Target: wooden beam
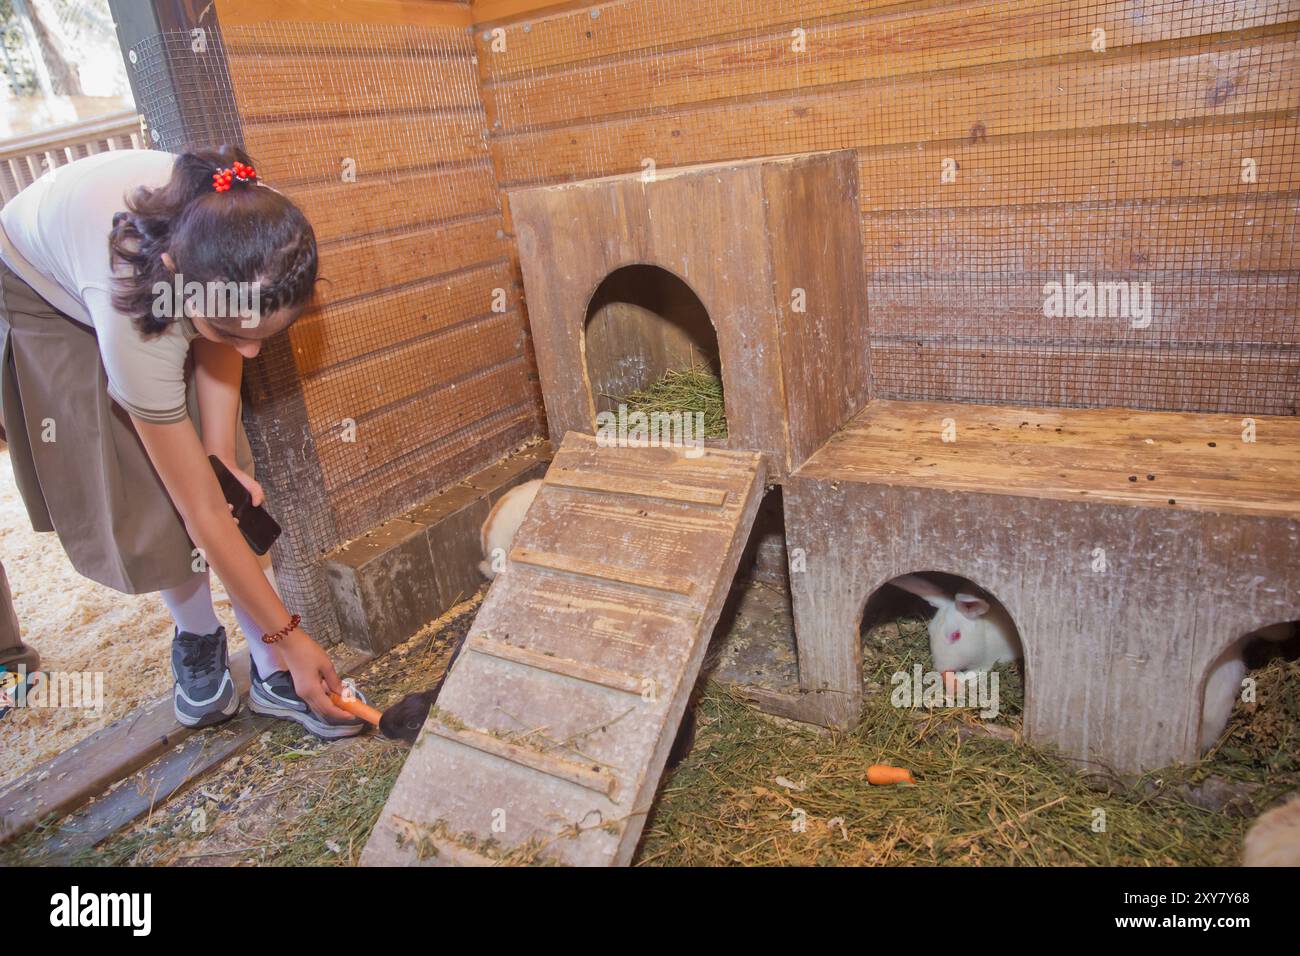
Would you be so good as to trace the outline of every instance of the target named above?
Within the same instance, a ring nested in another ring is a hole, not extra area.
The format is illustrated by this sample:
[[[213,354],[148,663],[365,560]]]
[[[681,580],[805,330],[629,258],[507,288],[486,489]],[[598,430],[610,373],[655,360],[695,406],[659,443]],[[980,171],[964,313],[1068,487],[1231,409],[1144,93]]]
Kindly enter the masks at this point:
[[[47,819],[62,817],[78,809],[128,775],[164,756],[164,761],[141,772],[141,780],[157,785],[117,795],[105,808],[83,819],[80,835],[67,837],[69,847],[91,845],[109,836],[207,770],[243,749],[261,725],[255,722],[236,723],[234,735],[203,734],[199,747],[182,747],[199,730],[180,725],[175,718],[171,694],[140,707],[28,772],[0,792],[0,845]],[[249,670],[247,649],[242,649],[228,662],[239,695],[247,694]],[[339,674],[355,674],[371,657],[352,651],[338,666]],[[213,737],[220,738],[212,748],[207,747]],[[87,835],[93,831],[95,838],[87,843]]]
[[[443,0],[277,0],[273,4],[260,0],[215,0],[218,17],[223,25],[252,25],[270,21],[284,21],[351,24],[400,24],[430,26],[467,27],[474,21],[468,4]]]
[[[362,534],[392,514],[395,504],[417,502],[459,480],[490,458],[511,453],[540,432],[535,405],[523,401],[473,424],[461,434],[432,448],[420,449],[407,458],[394,460],[362,473],[353,485],[353,492],[333,503],[334,519],[342,535]],[[461,597],[468,597],[473,589],[467,587]]]
[[[523,402],[527,366],[522,354],[493,367],[477,370],[463,378],[422,393],[405,402],[379,410],[358,420],[356,442],[346,442],[339,422],[319,422],[316,444],[333,507],[343,508],[348,495],[335,496],[342,488],[355,488],[360,495],[373,483],[376,471],[392,468],[399,473],[413,468],[410,456],[443,441],[474,439],[480,421],[511,412],[512,406],[502,409],[504,398],[518,395]],[[429,453],[432,461],[452,450],[440,446],[437,454]],[[431,467],[428,460],[418,468]]]
[[[1300,355],[1291,350],[1255,348],[1149,348],[1139,345],[1064,343],[1027,352],[1024,342],[979,343],[950,339],[874,341],[870,351],[876,394],[890,398],[1029,405],[1140,407],[1154,410],[1288,416],[1300,414],[1296,385],[1300,380]]]
[[[106,794],[58,823],[42,842],[39,853],[41,865],[73,865],[80,855],[127,827],[138,818],[159,808],[179,792],[246,749],[264,732],[276,726],[275,718],[257,715],[245,708],[235,719],[205,733],[194,735],[162,755]]]
[[[344,158],[353,160],[358,177],[388,172],[463,164],[488,155],[483,141],[483,118],[475,112],[431,110],[397,121],[381,113],[369,113],[358,119],[336,117],[288,122],[261,122],[244,124],[244,146],[273,178],[338,182]],[[423,131],[417,142],[406,139],[413,127]]]
[[[1152,123],[1227,122],[1256,113],[1294,111],[1297,97],[1291,87],[1268,78],[1293,73],[1300,61],[1294,35],[1232,43],[1214,51],[1165,50],[1159,57],[1083,61],[1071,69],[1054,62],[1003,63],[948,77],[942,82],[927,74],[887,81],[845,82],[765,97],[709,101],[665,112],[597,117],[575,110],[566,125],[536,130],[525,127],[504,130],[491,144],[503,186],[512,188],[549,181],[587,178],[637,170],[643,157],[654,157],[660,169],[736,158],[738,146],[749,157],[850,147],[858,149],[944,140],[960,143],[971,140],[973,116],[990,118],[978,137],[1014,135],[1057,136],[1078,129],[1140,130]],[[1185,82],[1185,76],[1241,76],[1225,99],[1207,95],[1206,86]]]
[[[474,25],[491,24],[500,24],[575,10],[598,5],[599,0],[472,0],[471,8]]]
[[[406,344],[397,352],[384,352],[343,367],[329,370],[304,381],[302,385],[305,400],[313,422],[321,427],[333,427],[344,418],[364,421],[364,416],[379,409],[391,407],[461,379],[475,370],[511,360],[519,354],[520,317],[511,313],[488,313],[471,321]]]
[[[1097,56],[1089,51],[1089,30],[1071,29],[1064,24],[1079,15],[1077,0],[1030,0],[1010,8],[1004,2],[967,4],[942,10],[912,10],[905,17],[890,9],[868,17],[817,23],[800,21],[808,33],[806,54],[792,51],[789,30],[774,25],[766,35],[748,34],[720,42],[708,34],[727,28],[727,21],[710,23],[696,35],[663,50],[663,26],[656,18],[642,18],[637,35],[660,52],[593,59],[584,55],[590,45],[569,37],[574,61],[537,74],[518,69],[540,45],[531,31],[509,35],[505,53],[493,52],[493,42],[480,32],[474,42],[489,77],[483,95],[489,118],[506,127],[560,125],[575,108],[588,118],[642,110],[650,90],[656,110],[713,100],[802,91],[846,81],[867,81],[940,74],[945,71],[1063,57]],[[1208,35],[1249,24],[1251,36],[1261,37],[1271,30],[1294,32],[1295,11],[1276,8],[1249,19],[1217,3],[1171,21],[1167,16],[1140,23],[1128,16],[1129,0],[1109,0],[1088,13],[1090,25],[1107,29],[1107,58],[1167,56],[1170,43],[1195,40],[1199,49]],[[607,28],[601,19],[574,16],[573,32]],[[1162,46],[1151,50],[1151,40],[1158,39]],[[698,17],[682,12],[696,24]]]
[[[1243,442],[1240,416],[1137,411],[1120,408],[1035,408],[995,405],[876,400],[800,469],[800,477],[1028,497],[1149,507],[1168,512],[1191,510],[1239,515],[1300,517],[1300,489],[1293,478],[1300,458],[1300,418],[1255,416],[1259,442]],[[957,440],[944,440],[943,423],[950,419],[957,425]]]
[[[474,82],[474,70],[467,60],[455,59],[422,50],[415,52],[385,47],[383,56],[342,54],[322,56],[295,41],[289,50],[249,53],[228,51],[227,62],[232,84],[242,95],[242,120],[249,123],[297,115],[317,119],[334,114],[354,116],[360,113],[426,110],[445,110],[453,112],[478,112],[478,102],[467,101],[465,85]],[[444,79],[460,73],[464,83],[450,84]]]

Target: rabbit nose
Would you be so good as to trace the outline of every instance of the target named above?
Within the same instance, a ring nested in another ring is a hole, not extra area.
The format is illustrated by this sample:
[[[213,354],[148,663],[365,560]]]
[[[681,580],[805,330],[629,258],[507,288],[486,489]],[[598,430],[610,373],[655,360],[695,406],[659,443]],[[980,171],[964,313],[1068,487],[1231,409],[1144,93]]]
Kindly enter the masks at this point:
[[[959,630],[955,630],[949,634],[947,638],[950,643],[954,643],[961,638],[961,633]]]

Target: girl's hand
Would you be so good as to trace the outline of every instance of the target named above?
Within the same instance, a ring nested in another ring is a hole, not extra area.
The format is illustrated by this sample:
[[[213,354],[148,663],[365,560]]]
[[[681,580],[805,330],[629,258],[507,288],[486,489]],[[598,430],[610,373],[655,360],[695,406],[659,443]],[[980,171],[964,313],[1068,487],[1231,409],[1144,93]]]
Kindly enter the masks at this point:
[[[259,506],[263,504],[265,499],[263,489],[257,481],[233,464],[226,463],[226,466],[231,473],[244,487],[250,493],[253,506]]]
[[[296,693],[320,716],[343,720],[355,720],[354,716],[336,706],[329,700],[328,693],[332,691],[342,696],[345,690],[330,659],[306,632],[298,627],[280,642],[281,655],[292,676]]]

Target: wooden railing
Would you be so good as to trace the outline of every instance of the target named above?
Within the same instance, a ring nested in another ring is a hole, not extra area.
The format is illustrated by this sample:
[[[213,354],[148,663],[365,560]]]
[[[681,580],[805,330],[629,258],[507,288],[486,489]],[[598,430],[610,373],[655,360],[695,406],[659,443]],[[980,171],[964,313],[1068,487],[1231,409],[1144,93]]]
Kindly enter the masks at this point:
[[[21,190],[50,169],[89,155],[109,150],[143,148],[137,113],[124,111],[101,117],[6,141],[0,143],[0,206],[12,199]]]

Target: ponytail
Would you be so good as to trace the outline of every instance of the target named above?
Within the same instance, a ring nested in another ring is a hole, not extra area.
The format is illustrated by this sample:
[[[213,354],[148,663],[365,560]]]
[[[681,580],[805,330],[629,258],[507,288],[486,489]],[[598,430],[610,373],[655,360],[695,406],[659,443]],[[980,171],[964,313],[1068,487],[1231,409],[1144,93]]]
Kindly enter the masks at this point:
[[[313,292],[318,265],[315,235],[309,223],[293,203],[276,191],[259,185],[251,170],[225,179],[228,188],[217,190],[220,171],[254,166],[251,159],[241,148],[227,145],[179,154],[169,183],[157,188],[142,187],[126,199],[127,209],[114,215],[109,241],[111,267],[126,266],[127,273],[114,278],[113,306],[130,317],[142,336],[162,334],[177,317],[156,314],[158,283],[171,286],[174,276],[161,257],[169,252],[177,272],[188,281],[257,282],[262,313],[305,304]]]

